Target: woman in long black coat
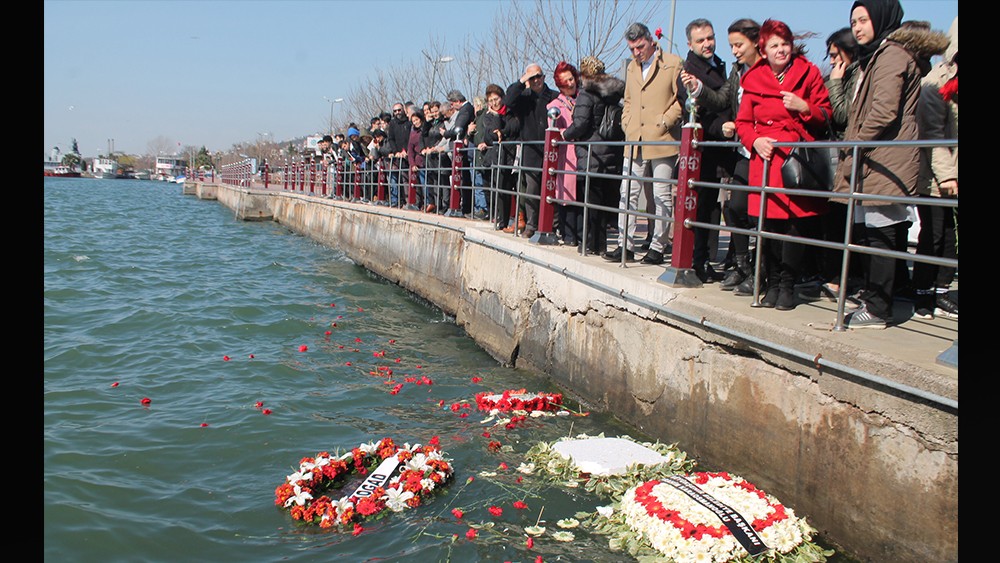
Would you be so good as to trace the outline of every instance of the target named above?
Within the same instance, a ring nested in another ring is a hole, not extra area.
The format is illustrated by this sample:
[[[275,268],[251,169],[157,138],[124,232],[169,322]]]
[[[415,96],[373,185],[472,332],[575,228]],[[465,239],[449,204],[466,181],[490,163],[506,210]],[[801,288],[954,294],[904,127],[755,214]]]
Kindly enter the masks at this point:
[[[577,97],[571,123],[563,132],[563,139],[576,143],[577,171],[604,174],[620,174],[622,169],[624,145],[607,146],[607,140],[601,137],[598,131],[607,107],[620,104],[624,95],[625,85],[623,80],[605,73],[603,62],[592,56],[582,58],[579,69],[581,76],[581,89]],[[605,178],[590,178],[589,191],[584,176],[577,176],[577,198],[581,201],[585,200],[590,204],[614,208],[618,206],[620,180]],[[608,223],[615,214],[611,212],[588,209],[586,247],[589,253],[600,255],[606,250]]]

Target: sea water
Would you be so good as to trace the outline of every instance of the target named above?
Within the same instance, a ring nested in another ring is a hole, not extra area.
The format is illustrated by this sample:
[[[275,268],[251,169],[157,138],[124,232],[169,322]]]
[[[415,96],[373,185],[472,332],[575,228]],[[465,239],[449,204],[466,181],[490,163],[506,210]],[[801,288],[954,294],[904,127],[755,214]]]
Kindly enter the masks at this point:
[[[544,485],[530,476],[518,484],[515,469],[531,444],[577,433],[620,435],[631,431],[607,415],[530,418],[514,429],[495,428],[473,409],[463,418],[449,407],[487,390],[562,391],[538,374],[501,366],[436,307],[355,265],[340,249],[326,247],[273,222],[242,222],[225,206],[183,194],[180,185],[155,181],[44,178],[44,481],[44,558],[49,561],[536,561],[623,561],[629,556],[609,550],[606,539],[577,528],[571,543],[540,536],[528,550],[523,528],[539,522],[553,532],[556,521],[609,502],[580,489]],[[302,525],[274,504],[275,490],[305,457],[392,437],[397,443],[426,443],[436,435],[455,469],[454,481],[422,506],[367,523],[360,535]],[[465,536],[470,524],[495,523],[471,540]],[[511,451],[491,451],[490,440],[510,446]],[[492,505],[504,510],[498,518],[487,510]],[[451,513],[454,507],[465,511],[461,521]],[[524,501],[527,509],[513,509],[513,501]]]

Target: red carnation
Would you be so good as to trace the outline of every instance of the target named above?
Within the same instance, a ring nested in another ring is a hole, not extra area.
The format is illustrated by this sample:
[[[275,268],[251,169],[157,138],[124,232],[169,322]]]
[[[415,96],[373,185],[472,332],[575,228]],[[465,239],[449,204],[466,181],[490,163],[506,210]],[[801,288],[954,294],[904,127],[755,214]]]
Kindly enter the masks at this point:
[[[662,29],[663,28],[659,27],[654,31],[654,33],[658,40],[662,38],[663,34]]]
[[[534,544],[533,538],[529,536],[526,541],[526,545],[527,549],[532,549]]]
[[[502,514],[502,508],[499,507],[494,505],[495,506],[490,506],[488,510],[492,515],[496,517],[500,517]]]
[[[460,519],[464,516],[464,512],[460,509],[456,508],[451,510],[452,514],[458,519]]]
[[[519,509],[527,509],[528,507],[526,503],[522,501],[515,501],[513,504],[514,508]]]
[[[305,345],[300,345],[299,348],[299,352],[306,352],[308,349],[309,348]]]
[[[472,528],[470,528],[466,533],[466,538],[472,540],[476,538],[477,534],[476,530]]]
[[[140,401],[142,405],[148,405],[151,403],[151,399],[147,397],[143,397]]]
[[[958,75],[949,80],[941,87],[939,91],[945,101],[951,101],[954,97],[957,104],[958,84]]]

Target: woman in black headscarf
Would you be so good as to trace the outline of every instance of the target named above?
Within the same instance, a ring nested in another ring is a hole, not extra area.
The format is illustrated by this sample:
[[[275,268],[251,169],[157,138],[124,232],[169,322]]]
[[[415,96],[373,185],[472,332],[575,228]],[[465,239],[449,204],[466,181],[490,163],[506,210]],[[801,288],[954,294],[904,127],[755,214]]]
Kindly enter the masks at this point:
[[[903,10],[898,0],[856,0],[851,7],[851,29],[859,45],[860,75],[844,139],[848,141],[916,141],[919,137],[915,114],[923,77],[930,69],[929,56],[943,52],[947,45],[947,37],[920,26],[902,26]],[[835,192],[896,196],[912,196],[915,192],[919,172],[920,148],[913,146],[881,146],[859,150],[855,184],[851,183],[854,152],[845,149],[838,167]],[[875,248],[905,252],[908,232],[916,213],[912,205],[882,201],[857,201],[854,208],[855,238],[861,244]],[[896,259],[865,255],[864,288],[861,294],[862,305],[843,319],[849,328],[886,328],[892,319],[893,293],[896,282]]]

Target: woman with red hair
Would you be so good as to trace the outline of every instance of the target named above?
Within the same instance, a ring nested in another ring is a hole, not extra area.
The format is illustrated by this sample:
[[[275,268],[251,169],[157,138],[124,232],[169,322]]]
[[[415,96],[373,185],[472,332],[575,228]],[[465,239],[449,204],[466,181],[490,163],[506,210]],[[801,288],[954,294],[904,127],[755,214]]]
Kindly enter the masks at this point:
[[[831,109],[829,96],[819,69],[805,58],[803,48],[794,44],[795,38],[786,23],[769,19],[760,28],[758,43],[761,59],[742,77],[743,94],[735,123],[739,139],[750,152],[749,186],[783,187],[781,169],[790,149],[786,147],[775,147],[774,143],[814,141],[826,131]],[[762,269],[764,294],[760,306],[788,310],[795,307],[794,285],[803,264],[805,245],[767,239],[762,241]],[[794,236],[811,236],[818,233],[818,216],[826,211],[826,201],[821,198],[773,193],[766,196],[763,227],[765,231]],[[750,193],[748,200],[748,213],[755,217],[760,215],[762,194]],[[769,162],[767,181],[763,177],[765,160]]]
[[[565,61],[560,61],[556,67],[554,73],[554,82],[561,93],[547,105],[547,109],[558,108],[559,114],[552,125],[562,131],[572,123],[572,117],[579,89],[579,72],[573,65]],[[576,246],[580,240],[581,220],[580,209],[575,206],[555,203],[560,237],[564,245]],[[576,201],[576,191],[577,175],[556,174],[555,179],[555,199]],[[557,161],[554,169],[562,171],[576,172],[577,158],[574,145],[562,145],[557,147]]]

